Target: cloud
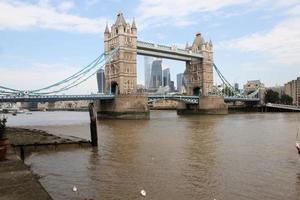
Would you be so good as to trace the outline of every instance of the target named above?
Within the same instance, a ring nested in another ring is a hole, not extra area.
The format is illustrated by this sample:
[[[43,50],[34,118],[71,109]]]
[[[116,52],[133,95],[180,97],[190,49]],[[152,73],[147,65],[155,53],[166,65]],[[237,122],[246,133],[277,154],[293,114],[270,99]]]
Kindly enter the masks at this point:
[[[230,49],[235,49],[240,50],[246,52],[262,53],[266,55],[271,61],[270,63],[276,63],[293,65],[294,64],[300,64],[299,54],[300,48],[300,17],[293,17],[283,21],[268,31],[254,33],[246,36],[221,43],[219,47]]]
[[[6,29],[11,30],[22,30],[32,28],[40,28],[58,30],[71,32],[90,33],[101,33],[105,27],[106,19],[104,18],[100,18],[92,19],[66,13],[70,9],[74,7],[73,1],[64,1],[55,7],[50,5],[49,5],[48,1],[43,0],[36,4],[23,3],[20,1],[10,1],[2,0],[0,3],[0,30]]]
[[[212,0],[208,1],[200,0],[175,0],[177,1],[171,0],[141,0],[141,1],[138,7],[138,11],[139,15],[138,19],[143,22],[142,24],[151,20],[153,24],[158,24],[167,22],[170,23],[174,22],[175,25],[181,26],[185,26],[194,23],[189,17],[193,14],[201,12],[210,12],[215,11],[228,6],[232,6],[242,4],[250,1],[248,0]]]
[[[58,10],[64,12],[68,11],[75,7],[75,6],[74,2],[70,1],[62,1],[58,6]]]
[[[99,1],[101,0],[86,0],[85,3],[87,6],[93,6],[101,2]]]

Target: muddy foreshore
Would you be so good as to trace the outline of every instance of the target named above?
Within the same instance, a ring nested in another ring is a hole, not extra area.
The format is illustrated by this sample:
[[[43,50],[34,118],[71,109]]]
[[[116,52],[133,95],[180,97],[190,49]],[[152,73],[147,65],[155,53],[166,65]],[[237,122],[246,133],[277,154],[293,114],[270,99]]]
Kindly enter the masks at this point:
[[[41,151],[58,150],[61,148],[69,147],[73,148],[86,147],[90,147],[90,142],[79,138],[65,138],[53,135],[42,130],[22,128],[8,127],[6,130],[6,134],[10,141],[11,145],[7,153],[6,160],[1,162],[0,163],[0,200],[4,199],[17,200],[21,199],[26,200],[38,199],[43,200],[50,200],[52,199],[48,193],[38,181],[39,177],[33,174],[29,166],[25,165],[22,159],[24,159],[26,154],[30,154],[32,152]]]

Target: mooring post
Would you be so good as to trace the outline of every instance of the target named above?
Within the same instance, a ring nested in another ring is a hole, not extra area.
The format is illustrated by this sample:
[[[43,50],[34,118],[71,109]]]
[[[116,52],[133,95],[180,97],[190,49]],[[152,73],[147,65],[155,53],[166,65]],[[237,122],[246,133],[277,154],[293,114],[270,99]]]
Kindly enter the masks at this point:
[[[25,154],[24,149],[22,144],[20,147],[20,157],[23,162],[25,159]]]
[[[96,115],[94,108],[94,103],[89,103],[89,108],[90,122],[90,126],[91,138],[91,142],[92,146],[98,146],[97,128]]]

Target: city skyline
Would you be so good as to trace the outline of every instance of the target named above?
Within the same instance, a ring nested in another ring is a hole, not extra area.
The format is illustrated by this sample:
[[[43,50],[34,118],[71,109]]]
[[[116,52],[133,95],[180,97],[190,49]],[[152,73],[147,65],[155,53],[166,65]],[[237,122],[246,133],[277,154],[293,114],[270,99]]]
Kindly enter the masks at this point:
[[[296,49],[300,47],[300,29],[300,3],[292,0],[261,1],[253,3],[249,1],[214,1],[207,3],[200,1],[191,2],[180,0],[175,3],[168,1],[160,1],[152,2],[145,0],[128,2],[125,6],[122,1],[116,0],[113,4],[108,1],[74,1],[70,0],[62,1],[52,0],[28,1],[5,1],[0,1],[0,30],[2,39],[0,43],[0,73],[5,74],[0,81],[0,85],[16,88],[31,89],[54,82],[77,71],[99,55],[103,50],[103,34],[106,23],[112,25],[115,14],[122,10],[126,18],[131,20],[135,17],[137,25],[139,39],[169,45],[173,44],[184,48],[186,42],[191,43],[197,32],[203,32],[204,38],[213,40],[214,48],[214,61],[226,77],[232,84],[237,82],[241,85],[250,80],[260,79],[267,86],[282,85],[300,74],[300,63]],[[171,68],[171,80],[176,80],[175,75],[184,71],[186,65],[182,62],[172,61],[164,59],[165,68]],[[71,90],[70,93],[89,93],[97,91],[96,76],[80,87]],[[144,83],[143,57],[138,55],[138,83]],[[216,76],[214,80],[218,84]],[[191,4],[195,6],[186,6]]]

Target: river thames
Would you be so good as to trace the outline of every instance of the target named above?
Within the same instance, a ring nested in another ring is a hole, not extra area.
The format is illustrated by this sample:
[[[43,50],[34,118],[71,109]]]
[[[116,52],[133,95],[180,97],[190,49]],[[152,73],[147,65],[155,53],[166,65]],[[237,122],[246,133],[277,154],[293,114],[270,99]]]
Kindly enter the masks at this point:
[[[98,121],[98,133],[99,147],[47,152],[34,153],[26,159],[26,164],[30,165],[34,173],[41,177],[40,182],[55,200],[70,199],[172,199],[179,200],[185,199],[222,200],[265,200],[300,199],[300,157],[297,153],[295,146],[295,141],[297,129],[300,125],[300,114],[294,113],[255,113],[235,114],[220,116],[177,116],[176,111],[151,111],[151,120],[104,120]],[[9,126],[20,126],[45,130],[55,135],[70,135],[90,139],[88,112],[33,112],[32,115],[9,116]],[[146,197],[142,197],[140,193],[142,189],[146,191]],[[73,186],[77,186],[78,192],[71,191]]]

